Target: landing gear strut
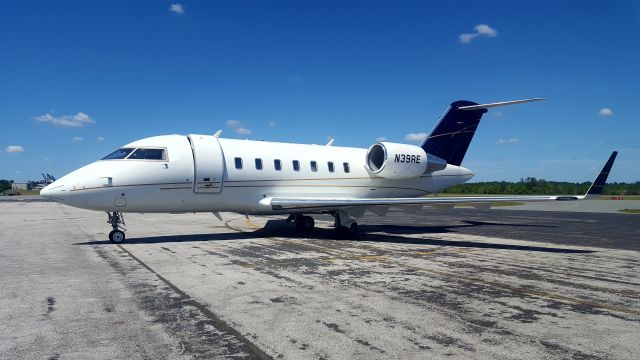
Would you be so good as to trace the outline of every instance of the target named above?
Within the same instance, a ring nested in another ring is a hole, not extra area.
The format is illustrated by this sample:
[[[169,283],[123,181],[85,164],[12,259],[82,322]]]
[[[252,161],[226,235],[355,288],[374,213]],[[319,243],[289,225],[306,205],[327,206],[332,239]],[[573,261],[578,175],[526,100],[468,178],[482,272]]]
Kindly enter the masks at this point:
[[[122,243],[125,239],[125,232],[124,234],[125,228],[121,225],[125,225],[123,214],[119,212],[115,212],[111,213],[107,212],[108,218],[107,222],[111,225],[113,230],[109,234],[109,238],[111,242],[118,244]]]
[[[357,238],[358,234],[358,225],[354,218],[348,213],[342,210],[338,210],[332,214],[335,219],[334,225],[338,238],[348,238],[352,239]]]

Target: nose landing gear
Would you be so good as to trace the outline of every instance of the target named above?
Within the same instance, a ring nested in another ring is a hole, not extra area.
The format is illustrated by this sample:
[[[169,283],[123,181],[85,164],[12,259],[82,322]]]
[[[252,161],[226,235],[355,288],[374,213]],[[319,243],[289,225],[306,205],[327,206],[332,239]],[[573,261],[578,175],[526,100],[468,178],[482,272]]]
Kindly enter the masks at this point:
[[[127,230],[121,225],[125,225],[123,214],[119,212],[115,212],[111,213],[107,212],[108,218],[107,223],[111,224],[113,230],[109,234],[109,238],[111,242],[118,244],[122,243],[125,239],[125,235],[124,231]]]

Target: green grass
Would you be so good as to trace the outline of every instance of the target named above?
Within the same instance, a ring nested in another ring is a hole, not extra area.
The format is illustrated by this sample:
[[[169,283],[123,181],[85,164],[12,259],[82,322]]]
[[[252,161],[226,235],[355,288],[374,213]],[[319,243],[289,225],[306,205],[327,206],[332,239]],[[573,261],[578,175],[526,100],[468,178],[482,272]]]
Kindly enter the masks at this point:
[[[496,207],[515,206],[524,205],[525,203],[523,202],[511,201],[508,201],[504,202],[497,202],[491,203],[490,207]],[[468,207],[474,207],[475,204],[467,203],[457,203],[452,205],[455,205],[453,206]]]
[[[640,214],[640,209],[621,209],[620,212],[632,214]]]
[[[526,203],[522,202],[513,201],[510,201],[506,202],[500,202],[492,203],[491,207],[502,206],[516,206],[523,205]]]
[[[526,194],[458,194],[439,193],[437,195],[430,194],[425,197],[467,197],[488,196],[515,196],[528,195]],[[611,200],[612,197],[623,197],[622,201],[627,200],[640,200],[640,195],[601,195],[597,200]],[[565,195],[563,194],[545,194],[548,195]],[[619,199],[615,201],[620,201]],[[515,205],[520,205],[519,203]]]

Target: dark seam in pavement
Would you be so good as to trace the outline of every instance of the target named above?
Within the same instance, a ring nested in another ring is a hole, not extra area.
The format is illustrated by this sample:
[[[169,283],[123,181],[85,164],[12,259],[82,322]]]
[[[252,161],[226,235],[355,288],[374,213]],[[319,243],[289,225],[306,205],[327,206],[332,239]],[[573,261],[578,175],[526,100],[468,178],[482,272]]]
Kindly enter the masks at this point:
[[[264,352],[235,329],[222,320],[200,303],[196,301],[168,280],[159,274],[121,245],[118,245],[118,247],[145,268],[155,275],[176,293],[185,299],[184,303],[195,307],[199,310],[215,323],[216,327],[231,334],[242,343],[249,347],[254,353],[257,356],[261,359],[272,360],[273,358]]]

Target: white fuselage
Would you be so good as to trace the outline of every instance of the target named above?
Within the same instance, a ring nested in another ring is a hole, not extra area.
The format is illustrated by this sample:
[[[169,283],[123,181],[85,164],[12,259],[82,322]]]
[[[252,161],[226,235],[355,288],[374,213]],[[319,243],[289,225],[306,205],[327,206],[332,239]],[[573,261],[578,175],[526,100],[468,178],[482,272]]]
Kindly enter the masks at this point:
[[[227,139],[203,135],[168,135],[143,139],[127,145],[123,148],[164,148],[167,156],[162,160],[121,159],[96,161],[59,179],[42,190],[41,195],[72,206],[94,210],[113,212],[211,212],[228,211],[249,214],[287,213],[260,205],[259,200],[270,197],[325,198],[390,198],[417,197],[438,191],[466,181],[474,175],[471,171],[463,167],[448,165],[442,170],[424,174],[413,179],[393,180],[378,177],[369,171],[366,165],[366,149],[330,146]],[[242,169],[236,168],[236,158],[241,158]],[[261,159],[262,169],[256,168],[256,159]],[[312,171],[311,161],[316,161],[317,171]],[[281,170],[276,170],[276,160],[280,160]],[[294,169],[294,160],[299,162],[299,170]],[[329,162],[333,162],[333,173],[329,169]]]

